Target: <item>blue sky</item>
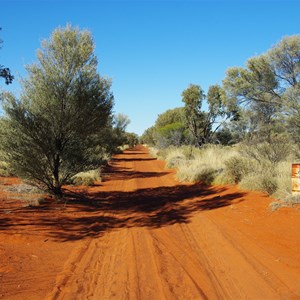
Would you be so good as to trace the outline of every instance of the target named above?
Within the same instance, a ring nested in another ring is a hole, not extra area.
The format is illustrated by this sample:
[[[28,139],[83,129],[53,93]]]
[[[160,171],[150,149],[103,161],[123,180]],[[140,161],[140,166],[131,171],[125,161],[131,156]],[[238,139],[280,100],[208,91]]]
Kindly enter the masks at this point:
[[[147,128],[153,125],[158,115],[169,109],[182,106],[181,93],[191,83],[198,84],[207,92],[209,86],[216,83],[221,84],[227,68],[234,66],[243,66],[248,58],[266,51],[284,36],[300,33],[300,1],[258,0],[254,1],[246,0],[234,1],[218,0],[214,1],[190,0],[143,0],[137,1],[55,0],[0,0],[1,15],[0,22],[1,31],[0,36],[4,42],[0,55],[0,64],[9,67],[16,78],[13,84],[7,87],[1,79],[0,88],[10,90],[18,96],[21,90],[17,79],[26,76],[25,65],[36,62],[36,51],[40,46],[42,40],[49,37],[52,31],[59,26],[64,26],[69,23],[92,32],[96,46],[96,52],[99,62],[99,74],[113,79],[112,90],[115,97],[114,112],[127,114],[132,121],[127,130],[141,134]]]

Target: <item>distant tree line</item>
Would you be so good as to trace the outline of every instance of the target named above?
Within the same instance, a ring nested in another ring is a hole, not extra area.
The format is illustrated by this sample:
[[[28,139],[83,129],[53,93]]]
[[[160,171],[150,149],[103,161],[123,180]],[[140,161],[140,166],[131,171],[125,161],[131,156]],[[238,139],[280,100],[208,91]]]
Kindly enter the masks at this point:
[[[206,95],[199,85],[191,84],[181,93],[183,106],[165,112],[158,116],[155,124],[144,132],[142,140],[146,143],[163,148],[172,145],[176,146],[184,144],[190,144],[200,147],[208,143],[218,143],[229,145],[242,142],[253,144],[264,142],[271,143],[300,143],[300,136],[300,35],[287,36],[264,54],[248,59],[245,67],[239,67],[229,68],[221,85],[214,85],[209,87]],[[204,110],[202,105],[205,100],[208,108]]]

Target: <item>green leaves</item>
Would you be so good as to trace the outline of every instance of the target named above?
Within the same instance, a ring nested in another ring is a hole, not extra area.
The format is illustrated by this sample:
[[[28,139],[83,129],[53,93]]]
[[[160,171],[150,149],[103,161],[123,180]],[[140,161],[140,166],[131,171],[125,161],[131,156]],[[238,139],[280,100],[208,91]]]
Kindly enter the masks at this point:
[[[23,90],[20,100],[16,100],[12,95],[6,94],[4,107],[6,114],[5,121],[7,125],[7,130],[2,136],[4,143],[4,149],[9,155],[9,161],[13,166],[16,174],[43,185],[56,193],[60,193],[62,184],[79,171],[98,167],[102,159],[99,155],[98,160],[90,154],[103,142],[101,138],[105,127],[111,126],[111,118],[113,102],[113,96],[110,90],[111,82],[97,74],[97,60],[93,52],[94,44],[90,33],[67,25],[67,28],[59,28],[54,31],[49,40],[43,42],[42,49],[38,51],[38,63],[27,67],[28,77],[23,82]]]

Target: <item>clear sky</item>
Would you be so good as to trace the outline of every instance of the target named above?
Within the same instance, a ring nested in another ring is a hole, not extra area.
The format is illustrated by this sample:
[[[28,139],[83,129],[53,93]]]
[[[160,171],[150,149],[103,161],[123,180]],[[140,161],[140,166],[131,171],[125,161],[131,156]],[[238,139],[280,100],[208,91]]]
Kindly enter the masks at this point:
[[[99,73],[112,79],[112,88],[115,98],[114,112],[127,114],[132,121],[127,130],[141,134],[147,128],[153,125],[158,115],[169,109],[182,106],[181,93],[191,83],[198,84],[207,92],[209,85],[222,82],[227,68],[234,66],[243,66],[248,58],[266,51],[275,44],[285,35],[300,34],[300,1],[260,0],[253,1],[247,0],[232,1],[220,0],[213,1],[195,0],[142,0],[138,1],[64,0],[0,0],[0,37],[4,42],[0,54],[0,64],[10,68],[16,79],[8,88],[4,83],[4,79],[0,81],[0,88],[7,89],[18,95],[20,91],[18,78],[26,76],[25,66],[36,61],[36,51],[40,46],[42,40],[49,37],[52,31],[59,26],[64,26],[69,23],[92,32],[96,46],[96,52],[99,62]]]

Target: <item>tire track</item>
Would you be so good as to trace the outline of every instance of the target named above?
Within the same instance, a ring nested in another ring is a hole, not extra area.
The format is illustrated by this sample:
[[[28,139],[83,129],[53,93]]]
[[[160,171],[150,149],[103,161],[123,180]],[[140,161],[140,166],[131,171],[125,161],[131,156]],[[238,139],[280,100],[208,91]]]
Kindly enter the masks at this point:
[[[279,299],[297,296],[267,262],[263,261],[264,256],[271,260],[269,255],[247,238],[243,244],[238,237],[243,233],[236,228],[226,226],[217,220],[215,215],[210,212],[198,212],[188,219],[188,223],[180,223],[175,221],[173,225],[161,223],[157,228],[149,226],[152,217],[157,211],[141,207],[138,190],[142,191],[175,186],[179,184],[173,179],[174,173],[165,171],[161,162],[149,159],[144,150],[138,153],[131,152],[127,155],[119,155],[115,165],[123,175],[114,180],[113,175],[108,185],[111,191],[121,191],[120,195],[126,193],[135,195],[132,207],[128,204],[131,209],[118,211],[108,211],[102,215],[129,220],[123,227],[107,232],[101,237],[86,240],[77,245],[66,262],[63,271],[57,277],[56,286],[47,299],[99,299],[103,300],[120,299],[141,300],[206,299]],[[166,195],[161,195],[164,199],[164,206],[158,209],[158,215],[181,205],[176,202],[166,201]],[[156,207],[159,200],[159,194],[155,193],[152,199],[150,194],[146,199]],[[141,221],[146,218],[145,226]]]

